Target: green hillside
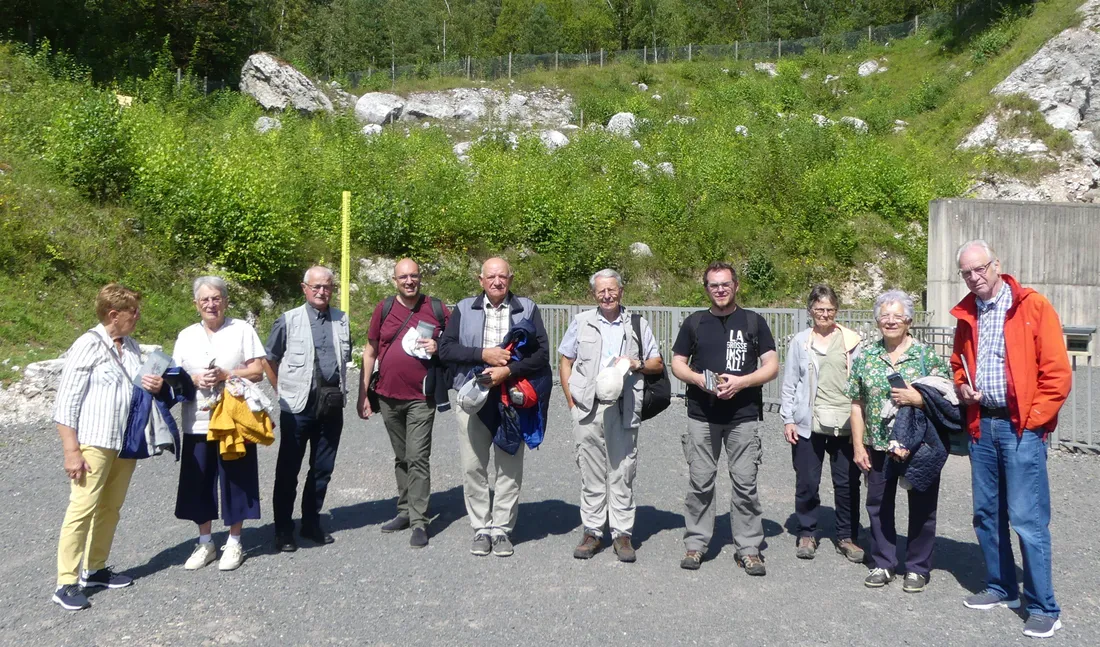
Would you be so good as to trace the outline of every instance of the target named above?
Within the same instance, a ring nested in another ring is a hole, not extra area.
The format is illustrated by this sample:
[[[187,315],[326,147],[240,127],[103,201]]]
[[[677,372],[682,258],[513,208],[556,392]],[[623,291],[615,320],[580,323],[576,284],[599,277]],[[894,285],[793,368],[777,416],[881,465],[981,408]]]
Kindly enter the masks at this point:
[[[993,105],[989,90],[1052,36],[1073,23],[1078,0],[1051,0],[1011,12],[981,14],[940,31],[835,54],[782,58],[775,77],[754,70],[749,61],[697,61],[655,65],[629,64],[530,74],[516,78],[511,89],[558,87],[570,92],[587,125],[627,110],[644,120],[634,136],[641,145],[596,129],[570,133],[571,144],[549,154],[535,136],[522,137],[515,151],[499,136],[474,145],[468,165],[455,158],[449,133],[441,128],[388,128],[380,137],[364,138],[352,117],[279,115],[283,128],[261,135],[252,126],[263,113],[251,98],[224,90],[206,97],[175,81],[175,62],[167,51],[150,77],[101,85],[63,53],[0,44],[0,290],[0,361],[0,379],[11,379],[10,367],[54,355],[93,322],[91,301],[99,285],[119,279],[146,294],[138,337],[169,346],[180,328],[195,319],[188,284],[198,272],[218,272],[234,280],[234,312],[259,312],[262,335],[274,314],[259,305],[266,291],[281,306],[293,302],[301,271],[312,262],[338,263],[340,190],[353,192],[353,257],[412,255],[426,264],[429,290],[452,301],[472,291],[475,259],[502,252],[517,268],[516,288],[545,302],[582,301],[589,273],[606,266],[619,267],[628,281],[627,301],[672,305],[700,305],[699,272],[711,259],[731,259],[743,269],[743,301],[755,305],[796,305],[812,282],[844,283],[866,277],[865,262],[880,268],[888,285],[918,291],[924,286],[927,201],[962,194],[977,175],[997,168],[1029,172],[1023,161],[954,151],[959,140]],[[352,299],[356,321],[386,288],[363,285]],[[888,71],[860,78],[857,65],[877,59]],[[637,171],[636,159],[651,167],[670,162],[675,175]],[[631,257],[628,246],[638,240],[653,248],[652,258]],[[848,115],[866,122],[866,134],[839,122]],[[461,80],[428,79],[416,87],[461,85]],[[115,92],[135,97],[129,108],[119,107]],[[821,127],[814,114],[837,122]]]

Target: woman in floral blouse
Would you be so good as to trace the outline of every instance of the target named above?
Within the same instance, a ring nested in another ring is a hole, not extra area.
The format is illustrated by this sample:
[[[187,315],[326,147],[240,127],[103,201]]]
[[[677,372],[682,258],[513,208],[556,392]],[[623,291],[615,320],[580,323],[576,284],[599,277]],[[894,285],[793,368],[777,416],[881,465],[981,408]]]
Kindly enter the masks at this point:
[[[869,588],[881,588],[894,579],[898,561],[896,553],[895,504],[898,478],[885,476],[886,461],[904,459],[904,450],[888,453],[890,430],[882,415],[884,406],[891,400],[898,406],[923,407],[923,398],[911,385],[914,380],[931,375],[950,378],[950,372],[946,363],[931,346],[921,343],[908,334],[914,311],[913,300],[904,292],[893,290],[881,294],[875,301],[874,316],[883,338],[868,347],[852,365],[847,392],[852,400],[851,425],[854,461],[867,475],[866,503],[871,532],[872,567],[864,583]],[[908,542],[903,590],[912,593],[921,592],[928,581],[935,536],[939,480],[924,492],[908,490],[909,515]],[[899,373],[908,386],[903,389],[891,388],[887,377],[894,373]]]

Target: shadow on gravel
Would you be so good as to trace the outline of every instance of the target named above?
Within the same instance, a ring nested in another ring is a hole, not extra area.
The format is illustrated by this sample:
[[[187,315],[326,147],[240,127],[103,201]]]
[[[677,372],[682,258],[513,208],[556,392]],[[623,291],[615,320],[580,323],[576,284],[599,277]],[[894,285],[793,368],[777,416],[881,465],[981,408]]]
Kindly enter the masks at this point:
[[[705,559],[714,559],[720,554],[725,546],[733,544],[732,530],[729,511],[716,517],[714,531]],[[761,552],[769,547],[767,538],[782,535],[785,529],[777,522],[771,519],[763,518],[762,523],[765,538],[760,548]]]
[[[125,571],[126,575],[132,577],[136,580],[152,575],[164,570],[177,567],[182,568],[183,563],[187,560],[195,546],[196,538],[192,538],[163,550],[151,558],[144,564]],[[249,537],[249,541],[244,541],[246,535],[252,535],[255,531],[246,526],[242,532],[242,538],[247,553],[254,553],[250,549],[255,543],[255,537]],[[216,543],[221,539],[218,535],[227,533],[214,533]]]
[[[353,530],[374,525],[380,525],[395,517],[397,513],[397,500],[395,496],[387,499],[363,502],[331,509],[329,513],[330,520],[326,527],[332,532],[346,530]],[[431,494],[429,505],[434,515],[430,521],[430,533],[437,536],[452,523],[466,514],[462,497],[461,486],[455,486],[448,490]]]
[[[651,537],[665,530],[683,529],[685,524],[683,515],[655,508],[651,506],[639,506],[636,511],[635,527],[632,537],[635,548],[639,548]]]
[[[835,512],[834,508],[821,504],[818,508],[818,519],[816,536],[820,539],[836,537]],[[792,513],[785,522],[783,527],[792,537],[797,538],[801,530],[801,527],[796,514]]]
[[[976,542],[961,542],[937,535],[935,545],[935,552],[933,560],[933,569],[952,575],[963,588],[973,593],[983,590],[985,574],[985,561],[979,546]]]
[[[579,506],[559,500],[552,499],[535,502],[520,503],[516,528],[512,536],[513,543],[517,544],[542,539],[551,535],[563,535],[571,533],[580,526]]]

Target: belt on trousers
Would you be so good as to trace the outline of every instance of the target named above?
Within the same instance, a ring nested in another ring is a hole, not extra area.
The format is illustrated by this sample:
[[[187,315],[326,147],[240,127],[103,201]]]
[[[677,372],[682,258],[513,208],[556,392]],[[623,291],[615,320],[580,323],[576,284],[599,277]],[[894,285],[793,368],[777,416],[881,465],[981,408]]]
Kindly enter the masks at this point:
[[[1010,413],[1008,407],[980,407],[980,417],[988,419],[1002,419],[1006,420],[1010,419]]]

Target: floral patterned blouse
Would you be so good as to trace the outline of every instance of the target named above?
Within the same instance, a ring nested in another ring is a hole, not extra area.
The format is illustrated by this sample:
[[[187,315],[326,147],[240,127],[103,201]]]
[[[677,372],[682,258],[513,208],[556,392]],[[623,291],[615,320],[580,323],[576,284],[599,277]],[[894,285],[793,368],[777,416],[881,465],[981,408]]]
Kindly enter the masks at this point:
[[[911,346],[900,356],[896,365],[891,364],[884,342],[880,339],[866,348],[854,361],[850,373],[846,394],[854,401],[859,399],[864,406],[865,433],[863,443],[880,451],[886,451],[890,433],[881,415],[885,404],[889,401],[891,388],[886,377],[897,371],[909,385],[918,378],[931,375],[952,378],[946,361],[937,354],[934,348],[913,338]]]

